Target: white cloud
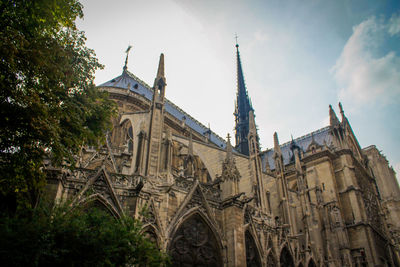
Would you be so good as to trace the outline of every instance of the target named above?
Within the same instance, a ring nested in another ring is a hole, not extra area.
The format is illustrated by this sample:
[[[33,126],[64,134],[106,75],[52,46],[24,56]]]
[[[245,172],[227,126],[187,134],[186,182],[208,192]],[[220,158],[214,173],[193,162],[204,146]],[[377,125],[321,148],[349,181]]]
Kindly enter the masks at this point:
[[[388,27],[388,31],[391,36],[393,36],[399,33],[400,33],[400,15],[393,15],[390,20],[389,23]]]
[[[330,125],[330,118],[331,117],[327,116],[321,121],[320,126],[321,128],[325,127],[329,125]]]
[[[340,56],[332,70],[333,70],[334,77],[340,88],[339,93],[339,99],[346,100],[356,106],[369,104],[370,105],[379,103],[383,105],[393,103],[398,100],[400,93],[400,58],[392,51],[382,56],[376,56],[377,52],[387,36],[386,31],[389,26],[373,17],[352,28],[353,33],[347,42]],[[391,31],[395,32],[396,28]]]

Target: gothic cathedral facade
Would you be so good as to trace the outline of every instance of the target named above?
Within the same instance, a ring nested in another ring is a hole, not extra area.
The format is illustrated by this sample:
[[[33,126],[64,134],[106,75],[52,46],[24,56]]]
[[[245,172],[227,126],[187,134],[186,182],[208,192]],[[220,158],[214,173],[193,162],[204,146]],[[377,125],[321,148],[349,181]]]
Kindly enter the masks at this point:
[[[165,97],[167,81],[164,72],[164,54],[160,58],[157,74],[152,88],[127,70],[126,64],[121,75],[99,86],[100,90],[106,90],[118,106],[118,116],[114,118],[112,131],[106,133],[106,144],[98,150],[87,146],[82,148],[77,165],[73,171],[48,167],[48,195],[56,201],[70,200],[71,205],[97,205],[117,218],[123,215],[132,216],[143,221],[143,233],[170,255],[175,266],[244,266],[310,266],[400,266],[400,190],[393,170],[375,146],[361,148],[340,103],[340,120],[329,105],[330,125],[284,144],[279,144],[278,135],[274,134],[274,148],[260,151],[254,113],[244,81],[238,45],[236,45],[238,87],[235,114],[235,145],[231,145],[230,137],[223,139],[174,104]],[[145,207],[147,216],[141,214]]]

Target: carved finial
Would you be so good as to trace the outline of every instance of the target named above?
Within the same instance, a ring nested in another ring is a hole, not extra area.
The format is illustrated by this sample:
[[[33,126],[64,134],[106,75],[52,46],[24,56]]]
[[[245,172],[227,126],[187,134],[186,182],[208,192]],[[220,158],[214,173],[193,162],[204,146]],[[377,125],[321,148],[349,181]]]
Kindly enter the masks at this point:
[[[126,71],[127,69],[128,59],[129,53],[132,47],[133,46],[129,45],[125,53],[126,53],[125,66],[124,64],[123,70]]]
[[[227,159],[231,159],[232,157],[232,147],[230,138],[231,138],[230,134],[228,132],[227,136],[227,140],[226,151],[227,152],[226,157]]]
[[[279,143],[278,136],[277,132],[275,132],[273,136],[274,140],[274,149],[275,153],[279,154],[277,155],[282,155]]]
[[[188,153],[189,155],[193,156],[193,141],[192,136],[192,132],[190,129],[189,133],[190,131],[189,138]]]

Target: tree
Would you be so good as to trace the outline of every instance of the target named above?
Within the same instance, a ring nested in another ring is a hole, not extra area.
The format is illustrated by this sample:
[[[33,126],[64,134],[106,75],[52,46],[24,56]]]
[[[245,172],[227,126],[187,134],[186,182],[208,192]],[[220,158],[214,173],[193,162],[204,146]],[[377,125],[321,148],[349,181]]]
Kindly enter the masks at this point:
[[[82,5],[76,0],[1,0],[0,8],[0,132],[0,209],[13,212],[17,209],[34,205],[38,194],[45,184],[45,179],[43,158],[50,158],[53,166],[67,165],[73,168],[74,158],[82,144],[96,145],[103,139],[105,130],[111,126],[110,120],[115,110],[115,104],[107,97],[107,93],[99,91],[93,84],[94,71],[102,66],[95,57],[95,52],[85,46],[85,37],[83,32],[78,31],[74,20],[83,17]]]
[[[77,207],[71,210],[66,206],[57,206],[53,209],[48,209],[49,205],[39,205],[30,217],[6,216],[0,217],[0,260],[3,266],[134,266],[165,266],[168,262],[168,257],[157,249],[157,247],[142,235],[140,222],[129,217],[117,219],[103,209],[94,206],[86,209]]]

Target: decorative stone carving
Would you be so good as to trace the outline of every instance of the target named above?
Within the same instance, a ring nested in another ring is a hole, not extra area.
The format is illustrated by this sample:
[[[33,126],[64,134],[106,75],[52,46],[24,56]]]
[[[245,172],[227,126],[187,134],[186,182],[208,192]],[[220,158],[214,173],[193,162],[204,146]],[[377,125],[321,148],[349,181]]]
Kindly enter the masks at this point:
[[[364,176],[358,171],[357,170],[356,175],[358,184],[362,195],[362,199],[363,199],[368,222],[377,230],[384,232],[383,227],[380,216],[377,215],[381,214],[379,212],[379,207],[377,201],[378,201],[373,189],[373,186],[371,182],[368,178]]]
[[[241,177],[236,165],[235,160],[232,153],[232,148],[230,142],[230,137],[228,133],[227,140],[228,138],[226,157],[222,165],[222,181],[228,180],[239,181]]]
[[[224,180],[228,179],[232,180],[239,181],[241,176],[236,166],[235,161],[232,157],[231,159],[225,159],[222,166],[222,179]]]

